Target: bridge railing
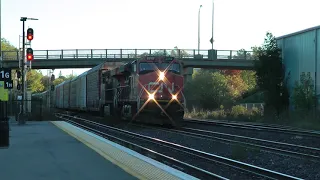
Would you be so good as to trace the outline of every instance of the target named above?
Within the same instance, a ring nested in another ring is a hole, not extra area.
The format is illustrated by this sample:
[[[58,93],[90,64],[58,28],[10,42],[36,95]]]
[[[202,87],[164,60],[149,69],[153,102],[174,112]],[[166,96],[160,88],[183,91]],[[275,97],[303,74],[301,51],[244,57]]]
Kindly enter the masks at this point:
[[[138,58],[144,55],[168,55],[177,57],[182,59],[185,58],[199,58],[199,57],[205,60],[211,60],[211,57],[209,57],[209,50],[200,50],[200,51],[192,49],[65,49],[61,50],[33,50],[34,58],[39,60],[68,59],[98,59],[100,58],[112,60],[112,59],[116,60],[120,58],[123,59],[127,59]],[[254,60],[253,51],[223,50],[216,50],[217,59],[228,59]],[[17,51],[2,51],[2,57],[4,61],[9,60],[16,60],[21,59],[21,54]]]

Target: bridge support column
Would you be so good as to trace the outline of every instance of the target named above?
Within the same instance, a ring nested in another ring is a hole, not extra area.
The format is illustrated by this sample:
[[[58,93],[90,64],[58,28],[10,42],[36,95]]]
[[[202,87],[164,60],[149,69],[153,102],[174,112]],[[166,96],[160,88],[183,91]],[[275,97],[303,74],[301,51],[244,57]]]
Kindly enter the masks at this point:
[[[186,67],[188,68],[184,68],[184,75],[185,83],[192,80],[193,68],[191,67]]]
[[[209,49],[208,52],[208,59],[213,60],[217,60],[217,50],[213,49]]]

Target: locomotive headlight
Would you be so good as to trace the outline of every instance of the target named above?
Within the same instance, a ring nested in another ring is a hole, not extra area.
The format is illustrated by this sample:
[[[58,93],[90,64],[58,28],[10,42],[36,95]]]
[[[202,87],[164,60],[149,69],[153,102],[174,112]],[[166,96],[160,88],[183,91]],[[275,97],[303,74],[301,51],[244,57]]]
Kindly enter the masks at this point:
[[[159,77],[159,79],[163,81],[165,76],[164,73],[165,72],[160,72]]]
[[[154,94],[149,94],[149,100],[154,100]]]
[[[177,95],[172,95],[172,99],[175,100],[177,99]]]

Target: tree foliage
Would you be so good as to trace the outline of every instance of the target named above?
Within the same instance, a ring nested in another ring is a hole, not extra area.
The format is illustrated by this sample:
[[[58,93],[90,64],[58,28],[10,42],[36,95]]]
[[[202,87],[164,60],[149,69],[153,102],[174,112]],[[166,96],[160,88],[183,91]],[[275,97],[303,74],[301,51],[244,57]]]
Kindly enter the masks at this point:
[[[17,60],[17,53],[18,49],[15,47],[8,41],[4,38],[2,38],[1,41],[1,49],[3,53],[2,55],[4,60]]]
[[[188,82],[188,83],[186,87],[187,98],[194,102],[196,101],[200,103],[197,105],[204,109],[212,109],[220,107],[220,105],[227,103],[231,99],[231,95],[230,90],[228,86],[228,81],[226,77],[220,73],[218,72],[213,73],[209,71],[201,70],[199,71],[193,75],[193,77],[192,81]]]
[[[32,91],[33,92],[41,92],[45,90],[45,87],[41,80],[42,80],[43,75],[42,74],[39,70],[30,70],[27,74],[27,86],[28,90]]]
[[[226,78],[228,81],[228,86],[230,90],[232,97],[237,98],[241,96],[244,92],[248,90],[248,83],[247,85],[241,77],[241,74],[239,73],[240,74],[228,75],[227,74]]]
[[[53,81],[53,85],[55,85],[55,86],[63,82],[65,80],[63,79],[59,77],[60,78],[58,78]]]
[[[255,89],[257,86],[256,76],[256,72],[255,71],[247,70],[242,70],[240,74],[241,77],[245,84],[247,84],[247,89],[245,90],[250,91],[251,91]]]
[[[283,109],[288,107],[289,103],[289,96],[288,91],[286,86],[286,82],[283,64],[282,65],[281,51],[278,47],[275,37],[271,33],[267,32],[264,44],[260,47],[255,47],[253,48],[258,59],[255,64],[256,73],[257,77],[257,83],[260,89],[265,91],[265,102],[267,107],[272,107],[276,109],[278,115]]]
[[[182,57],[186,57],[190,56],[185,50],[179,49],[176,45],[173,50],[169,51],[171,50],[164,50],[166,49],[154,51],[150,53],[151,52],[146,52],[139,55],[138,54],[136,58],[138,58],[152,55],[153,56],[165,56]],[[128,56],[131,58],[135,58],[136,55],[133,53],[132,53]]]
[[[305,72],[300,75],[300,84],[297,80],[295,83],[295,87],[294,88],[292,97],[294,106],[295,106],[295,109],[307,109],[309,110],[315,106],[316,101],[316,97],[314,89],[314,85],[313,80],[309,72],[306,76]]]
[[[241,50],[237,51],[237,55],[233,55],[233,59],[240,59],[253,60],[254,58],[253,54],[252,53],[247,51],[244,49],[239,49]]]

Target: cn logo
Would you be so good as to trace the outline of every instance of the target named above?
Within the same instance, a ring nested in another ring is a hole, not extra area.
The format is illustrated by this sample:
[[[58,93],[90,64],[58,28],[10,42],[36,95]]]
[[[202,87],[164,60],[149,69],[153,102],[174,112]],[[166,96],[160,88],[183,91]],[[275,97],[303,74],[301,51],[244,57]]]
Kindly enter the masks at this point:
[[[161,83],[157,82],[150,82],[148,85],[148,89],[149,93],[153,93],[158,87],[156,86],[160,86],[157,92],[162,93],[163,91],[163,87],[166,87],[171,94],[174,90],[174,83],[171,84],[171,88],[164,83],[162,81]]]

